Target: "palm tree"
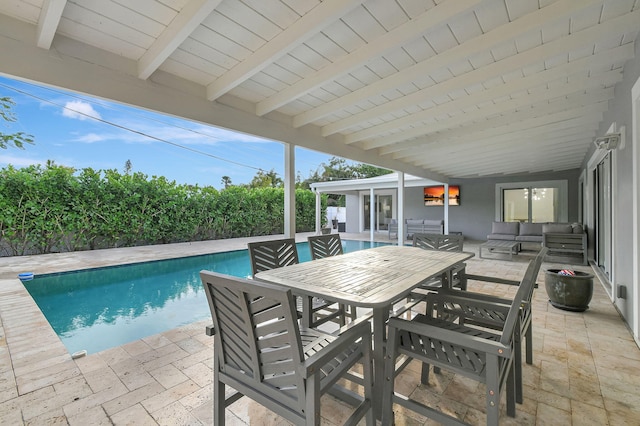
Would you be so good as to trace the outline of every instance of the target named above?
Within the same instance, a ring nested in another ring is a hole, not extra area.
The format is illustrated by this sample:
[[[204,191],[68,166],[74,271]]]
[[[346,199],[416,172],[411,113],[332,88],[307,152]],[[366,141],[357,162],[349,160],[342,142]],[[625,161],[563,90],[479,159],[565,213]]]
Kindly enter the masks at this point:
[[[221,181],[224,186],[225,190],[226,189],[232,184],[231,179],[229,176],[223,176]]]

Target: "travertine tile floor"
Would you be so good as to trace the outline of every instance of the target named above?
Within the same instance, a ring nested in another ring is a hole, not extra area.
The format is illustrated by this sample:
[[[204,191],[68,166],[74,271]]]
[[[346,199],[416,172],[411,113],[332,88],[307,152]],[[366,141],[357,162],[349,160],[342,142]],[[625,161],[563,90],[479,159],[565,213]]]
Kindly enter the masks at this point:
[[[234,240],[6,259],[0,259],[0,425],[212,425],[212,339],[204,334],[205,321],[187,326],[74,360],[70,356],[16,276],[18,272],[31,271],[41,273],[129,262],[243,248],[249,239]],[[640,351],[599,282],[595,282],[594,297],[587,312],[579,313],[561,311],[549,306],[543,284],[544,269],[568,265],[544,263],[534,298],[534,364],[524,366],[525,402],[517,406],[517,418],[501,417],[501,424],[537,425],[640,425]],[[449,412],[472,424],[484,424],[484,405],[483,386],[471,380],[447,373],[432,376],[430,386],[419,386],[418,364],[411,364],[398,379],[397,389]],[[244,397],[226,412],[227,424],[281,425],[289,423]],[[469,272],[517,279],[522,276],[529,256],[525,253],[512,261],[473,259],[468,262]],[[323,425],[340,424],[350,407],[326,396],[323,400]],[[429,420],[397,408],[396,425],[434,424]],[[515,290],[511,287],[470,282],[470,289],[510,296]],[[477,252],[477,244],[465,243],[465,250]],[[353,239],[360,235],[342,235]],[[585,271],[590,268],[571,266]]]

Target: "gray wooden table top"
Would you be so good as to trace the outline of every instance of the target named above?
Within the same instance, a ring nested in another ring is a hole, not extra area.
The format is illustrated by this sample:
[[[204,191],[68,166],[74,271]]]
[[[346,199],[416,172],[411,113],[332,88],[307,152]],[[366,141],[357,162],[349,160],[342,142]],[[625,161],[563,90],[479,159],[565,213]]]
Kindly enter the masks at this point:
[[[260,280],[279,284],[292,288],[295,293],[302,293],[352,305],[371,308],[387,306],[409,294],[411,290],[427,279],[445,273],[454,265],[473,257],[474,253],[434,251],[405,246],[382,246],[284,267],[258,273],[255,278]]]

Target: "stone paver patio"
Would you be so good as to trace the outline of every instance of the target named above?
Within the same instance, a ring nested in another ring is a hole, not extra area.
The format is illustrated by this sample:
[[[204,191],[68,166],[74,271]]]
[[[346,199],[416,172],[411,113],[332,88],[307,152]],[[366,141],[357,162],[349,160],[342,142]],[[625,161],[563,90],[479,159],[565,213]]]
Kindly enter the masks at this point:
[[[248,239],[231,240],[0,259],[0,424],[5,425],[202,425],[212,424],[212,339],[204,334],[206,320],[73,360],[17,277],[18,272],[31,271],[45,273],[130,262],[190,255],[245,248]],[[524,366],[525,402],[518,406],[515,420],[501,415],[501,424],[536,425],[640,425],[640,350],[597,279],[590,309],[583,313],[561,311],[548,305],[541,270],[534,298],[534,364]],[[430,386],[419,386],[419,366],[412,363],[399,379],[397,389],[454,413],[471,424],[484,424],[484,404],[483,385],[453,374],[432,375]],[[478,243],[465,243],[465,250],[475,251],[476,257],[468,262],[469,272],[519,279],[525,270],[527,255],[515,256],[513,261],[478,259]],[[226,412],[227,425],[280,425],[288,422],[244,397]],[[324,397],[322,424],[339,425],[350,407],[330,397]],[[469,282],[469,289],[508,296],[516,290],[512,287]],[[429,420],[397,408],[396,423],[400,425],[434,424]],[[345,234],[342,238],[365,239],[369,236]],[[544,263],[542,269],[567,265]],[[588,272],[589,267],[571,266]],[[386,242],[386,233],[377,237]]]

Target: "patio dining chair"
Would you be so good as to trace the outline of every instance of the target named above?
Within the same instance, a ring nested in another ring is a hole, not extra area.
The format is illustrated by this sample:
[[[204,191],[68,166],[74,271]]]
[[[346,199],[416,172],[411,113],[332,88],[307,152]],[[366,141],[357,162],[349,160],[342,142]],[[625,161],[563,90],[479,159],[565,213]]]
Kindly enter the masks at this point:
[[[438,295],[433,297],[428,301],[427,308],[431,313],[435,310],[441,318],[469,325],[498,330],[503,328],[508,310],[513,304],[514,300],[477,292],[453,290],[442,288],[438,290]],[[528,267],[521,282],[495,277],[469,274],[467,279],[485,282],[512,285],[527,285],[526,290],[520,308],[519,326],[515,329],[516,337],[515,352],[516,402],[523,403],[522,362],[522,339],[524,335],[526,344],[526,364],[533,365],[532,308],[532,299],[536,281],[542,263],[547,253],[547,248],[543,247]],[[491,304],[481,309],[476,309],[474,304],[478,301]],[[423,381],[426,373],[423,370]]]
[[[308,236],[308,241],[312,260],[314,260],[343,254],[343,250],[341,238],[339,234],[327,234],[323,235]],[[340,305],[340,308],[350,320],[356,320],[356,307],[352,306]]]
[[[464,237],[461,235],[449,235],[422,233],[415,233],[413,236],[413,246],[423,249],[428,250],[463,252]],[[466,267],[466,263],[460,263],[454,267],[449,276],[452,282],[447,285],[450,287],[457,287],[466,291],[467,283],[465,271]],[[435,277],[421,284],[420,289],[432,290],[443,286],[442,277]]]
[[[403,355],[423,362],[423,373],[432,365],[475,380],[485,384],[487,425],[498,425],[501,395],[506,389],[507,415],[515,418],[516,410],[516,397],[515,393],[516,381],[514,367],[516,360],[516,331],[519,327],[520,315],[520,308],[528,291],[533,285],[533,278],[529,273],[521,283],[511,305],[499,314],[504,316],[503,328],[495,331],[471,326],[464,323],[456,323],[440,317],[440,312],[436,311],[437,316],[419,314],[410,320],[398,317],[391,318],[388,323],[387,355],[385,359],[385,383],[383,393],[382,424],[393,424],[393,402],[444,424],[467,424],[457,418],[399,394],[394,391],[395,378],[401,370],[396,369],[395,361],[398,356]],[[473,309],[495,309],[495,303],[481,301],[474,301]],[[426,296],[429,306],[438,308],[438,293],[431,293]],[[423,374],[423,378],[428,384],[428,374]]]
[[[260,272],[291,265],[299,263],[299,258],[294,238],[282,239],[248,243],[248,248],[253,276]],[[296,295],[297,310],[300,316],[303,317],[303,322],[314,328],[331,321],[337,322],[341,326],[346,323],[345,312],[338,304],[324,300],[318,297],[302,296]]]
[[[371,353],[371,327],[366,320],[353,322],[341,329],[339,334],[328,334],[315,329],[306,329],[298,326],[294,300],[290,289],[272,284],[238,278],[202,270],[200,274],[216,331],[214,335],[214,364],[213,405],[214,425],[224,425],[226,408],[244,395],[298,425],[320,425],[321,396],[330,391],[354,403],[355,408],[345,424],[357,424],[364,416],[367,425],[373,425]],[[362,362],[364,396],[337,384],[358,361]],[[233,388],[235,393],[227,396],[226,386]]]

